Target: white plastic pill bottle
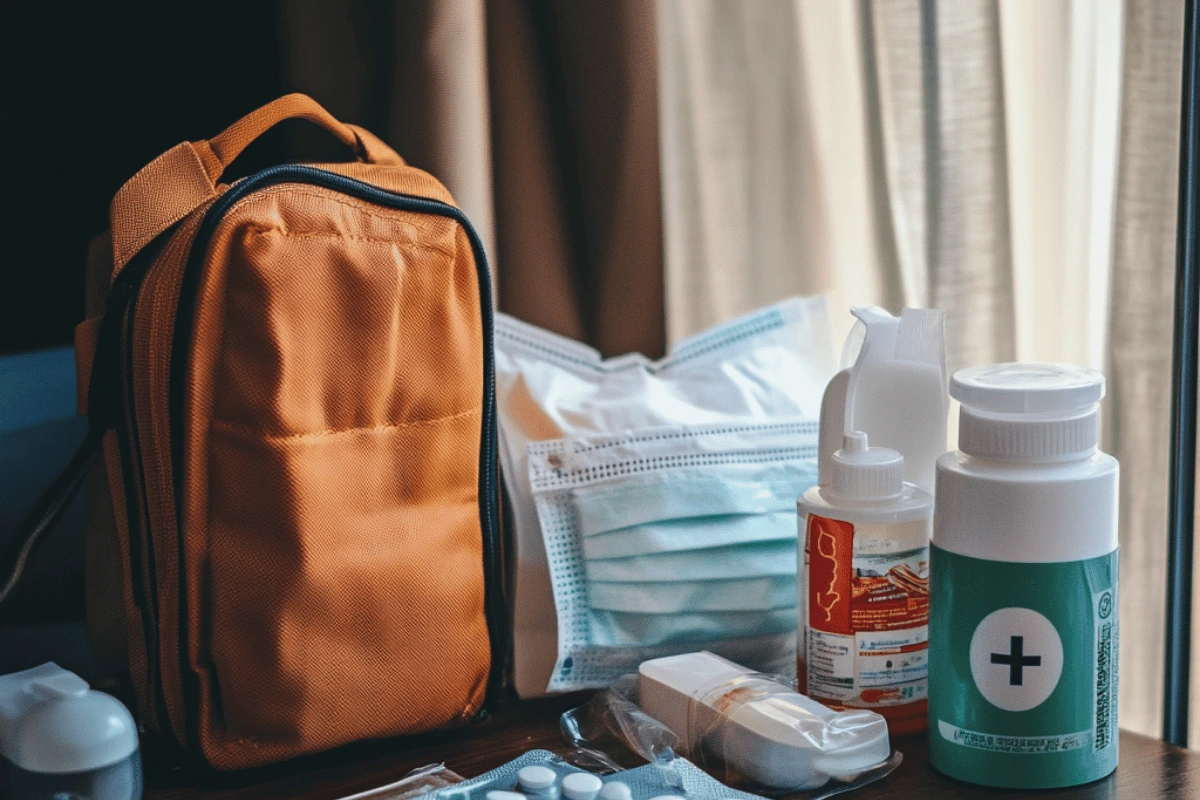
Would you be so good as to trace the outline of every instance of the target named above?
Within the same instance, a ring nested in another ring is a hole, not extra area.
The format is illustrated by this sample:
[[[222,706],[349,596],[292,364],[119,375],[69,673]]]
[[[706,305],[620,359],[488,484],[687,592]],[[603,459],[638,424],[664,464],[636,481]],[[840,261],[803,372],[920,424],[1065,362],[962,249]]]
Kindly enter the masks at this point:
[[[944,454],[937,462],[934,525],[930,564],[929,673],[929,746],[932,765],[943,773],[968,782],[1011,788],[1053,788],[1085,783],[1108,775],[1117,766],[1117,537],[1118,461],[1099,450],[1099,403],[1104,393],[1104,376],[1097,371],[1071,365],[1015,363],[969,368],[954,374],[949,394],[961,403],[958,450]]]

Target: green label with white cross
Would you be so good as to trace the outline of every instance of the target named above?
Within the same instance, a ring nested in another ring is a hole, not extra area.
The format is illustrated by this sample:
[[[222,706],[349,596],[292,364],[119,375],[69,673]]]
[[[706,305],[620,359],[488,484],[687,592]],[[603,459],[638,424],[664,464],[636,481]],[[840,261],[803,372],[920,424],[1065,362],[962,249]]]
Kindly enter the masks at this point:
[[[953,553],[931,546],[929,628],[929,749],[932,766],[949,776],[973,783],[1008,788],[1055,788],[1085,783],[1107,776],[1117,765],[1117,656],[1118,652],[1117,551],[1092,559],[1060,563],[1018,563],[983,560]]]

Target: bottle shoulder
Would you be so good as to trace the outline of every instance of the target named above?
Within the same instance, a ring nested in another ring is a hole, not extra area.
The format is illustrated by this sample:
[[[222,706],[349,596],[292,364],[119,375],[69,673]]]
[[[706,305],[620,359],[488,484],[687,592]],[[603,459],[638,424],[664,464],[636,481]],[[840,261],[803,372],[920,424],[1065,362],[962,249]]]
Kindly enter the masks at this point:
[[[1044,482],[1084,480],[1106,476],[1119,470],[1117,458],[1098,450],[1087,458],[1057,463],[1013,463],[980,459],[966,455],[959,451],[948,451],[937,460],[937,471],[988,480],[1019,482],[1037,481]]]
[[[858,523],[897,523],[932,517],[933,509],[933,497],[912,484],[906,483],[903,494],[894,500],[878,502],[857,502],[838,497],[829,492],[828,487],[814,486],[807,490],[797,502],[798,512],[802,515],[811,514]]]
[[[1023,465],[981,461],[955,453],[945,454],[937,463],[937,504],[933,528],[933,544],[944,550],[992,561],[1049,562],[1075,561],[1107,554],[1117,547],[1118,494],[1119,474],[1117,460],[1100,452],[1085,459],[1061,464]]]

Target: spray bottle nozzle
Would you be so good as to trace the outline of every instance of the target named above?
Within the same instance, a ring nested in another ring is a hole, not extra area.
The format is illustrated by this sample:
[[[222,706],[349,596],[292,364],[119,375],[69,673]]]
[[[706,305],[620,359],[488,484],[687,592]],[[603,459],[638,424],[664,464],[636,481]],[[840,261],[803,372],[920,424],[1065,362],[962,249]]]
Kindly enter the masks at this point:
[[[854,431],[843,435],[843,445],[842,450],[846,453],[861,453],[866,451],[869,447],[867,434],[861,431]]]
[[[947,385],[942,312],[928,309],[906,309],[897,318],[878,308],[856,308],[853,312],[860,322],[847,343],[859,345],[853,365],[837,374],[828,384],[822,401],[818,465],[820,486],[832,486],[835,455],[840,449],[844,455],[859,454],[868,449],[867,435],[876,447],[883,446],[904,454],[904,479],[930,493],[934,490],[935,462],[946,450]],[[851,438],[862,435],[861,442]]]
[[[834,494],[846,498],[875,501],[898,497],[903,493],[904,461],[903,455],[892,449],[880,447],[870,447],[867,434],[859,430],[843,435],[843,447],[833,455],[833,477],[831,489]]]

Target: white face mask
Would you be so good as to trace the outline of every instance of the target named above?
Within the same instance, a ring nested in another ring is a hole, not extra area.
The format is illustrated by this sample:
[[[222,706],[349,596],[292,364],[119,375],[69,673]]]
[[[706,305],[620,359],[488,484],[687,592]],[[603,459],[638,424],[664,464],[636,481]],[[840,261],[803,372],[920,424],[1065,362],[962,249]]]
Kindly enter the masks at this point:
[[[761,653],[754,666],[765,669],[764,650],[772,666],[791,657],[788,644],[764,649],[762,641],[788,638],[795,626],[796,519],[795,498],[816,481],[817,426],[815,421],[734,426],[712,425],[653,429],[606,437],[574,437],[529,446],[529,478],[541,522],[559,617],[559,656],[550,689],[567,690],[604,685],[648,657],[711,646],[746,657],[743,638]]]
[[[544,694],[563,659],[559,641],[563,612],[551,587],[552,552],[548,554],[529,479],[528,446],[555,439],[703,425],[734,427],[818,417],[822,391],[837,367],[823,298],[796,298],[737,319],[677,344],[666,358],[655,362],[636,354],[605,360],[592,348],[498,313],[495,334],[497,394],[503,474],[514,527],[514,683],[522,698]],[[611,582],[629,581],[629,574],[646,576],[646,563],[593,562],[595,576],[607,575]],[[779,564],[769,544],[741,544],[738,558],[762,575],[764,561]],[[619,463],[629,452],[617,441],[609,448],[578,456],[599,463]],[[642,641],[661,639],[670,632],[640,616],[622,629],[640,628]],[[731,618],[723,630],[753,630],[759,624],[744,617]],[[731,574],[713,574],[712,578],[733,578],[745,573],[745,564],[728,563]],[[711,618],[693,618],[692,630],[713,630]],[[721,559],[710,559],[707,570],[726,568]],[[679,562],[659,561],[659,569],[678,569]],[[701,447],[720,449],[719,435]],[[652,547],[654,558],[663,559],[670,553]],[[697,566],[685,550],[682,563]],[[744,612],[707,612],[739,615]],[[723,535],[734,535],[729,525]]]

